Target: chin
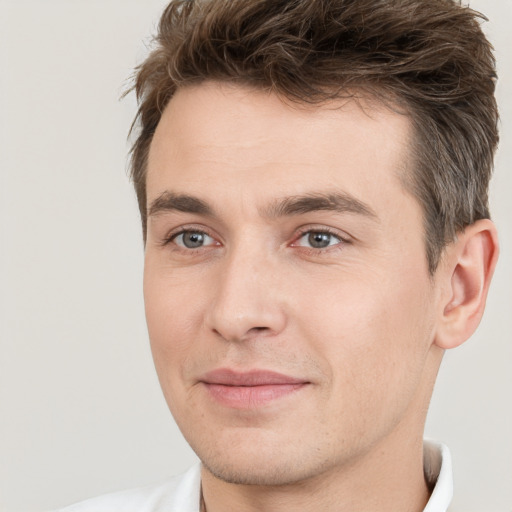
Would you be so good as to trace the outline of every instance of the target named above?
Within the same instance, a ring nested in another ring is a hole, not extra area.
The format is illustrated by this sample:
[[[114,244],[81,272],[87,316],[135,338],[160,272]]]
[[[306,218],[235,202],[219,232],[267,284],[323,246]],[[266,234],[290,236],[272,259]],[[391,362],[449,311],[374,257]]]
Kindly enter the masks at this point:
[[[307,444],[300,447],[294,444],[283,442],[279,443],[271,442],[267,439],[246,439],[234,438],[230,444],[222,443],[222,436],[217,440],[221,442],[192,446],[207,471],[217,478],[228,483],[244,485],[281,486],[296,484],[325,472],[332,464],[332,460],[321,458],[321,451],[315,448],[307,449]]]
[[[317,472],[310,472],[302,465],[296,462],[294,463],[276,462],[274,458],[270,457],[267,461],[246,461],[237,464],[232,461],[215,460],[215,461],[202,460],[203,467],[216,478],[228,483],[242,485],[267,486],[283,486],[296,484],[313,476]]]

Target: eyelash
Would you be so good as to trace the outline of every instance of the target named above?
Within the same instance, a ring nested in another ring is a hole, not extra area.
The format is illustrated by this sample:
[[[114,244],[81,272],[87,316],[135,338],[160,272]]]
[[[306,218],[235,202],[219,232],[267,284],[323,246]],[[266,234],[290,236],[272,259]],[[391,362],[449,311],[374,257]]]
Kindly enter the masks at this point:
[[[188,233],[198,233],[206,235],[211,238],[215,240],[216,238],[213,234],[203,227],[186,226],[182,226],[178,231],[173,231],[167,235],[161,242],[161,246],[166,246],[174,242],[175,239],[179,236]],[[176,244],[177,250],[183,250],[186,252],[195,252],[202,249],[202,247],[195,249],[184,249],[177,245]]]
[[[291,246],[298,247],[305,252],[314,255],[320,255],[328,253],[332,251],[342,250],[343,246],[351,243],[351,240],[347,236],[343,236],[340,232],[324,226],[316,228],[311,226],[301,229],[300,229]],[[339,243],[323,248],[317,248],[296,245],[303,237],[310,233],[326,234],[338,239]]]
[[[307,227],[300,229],[290,245],[293,247],[299,247],[301,251],[311,254],[318,255],[337,250],[341,250],[343,246],[353,243],[348,237],[342,236],[339,232],[324,226],[318,228],[312,227]],[[340,240],[340,242],[324,248],[319,248],[299,246],[297,242],[309,233],[327,234]],[[178,231],[174,231],[167,235],[161,242],[161,246],[167,246],[174,242],[176,238],[187,233],[198,233],[203,234],[215,240],[217,239],[213,234],[203,227],[192,227],[185,226]],[[190,254],[199,252],[210,246],[206,246],[195,248],[184,248],[176,244],[174,250]]]

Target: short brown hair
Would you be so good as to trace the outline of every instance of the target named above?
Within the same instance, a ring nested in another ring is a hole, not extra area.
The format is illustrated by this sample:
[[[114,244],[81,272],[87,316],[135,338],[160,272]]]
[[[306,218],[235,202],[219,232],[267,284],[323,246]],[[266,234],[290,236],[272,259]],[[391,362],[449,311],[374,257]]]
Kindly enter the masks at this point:
[[[161,16],[154,50],[137,70],[134,85],[140,106],[134,124],[139,130],[132,149],[131,175],[135,185],[145,236],[146,230],[146,196],[145,179],[148,154],[153,135],[166,106],[178,88],[208,80],[236,82],[274,92],[290,100],[310,104],[318,104],[360,91],[404,109],[411,118],[415,131],[413,150],[415,166],[404,178],[405,187],[418,198],[424,211],[427,261],[432,274],[436,268],[443,249],[464,228],[479,219],[488,218],[488,188],[498,136],[497,130],[498,114],[494,95],[496,75],[492,47],[483,34],[479,22],[484,16],[452,0],[173,0]]]

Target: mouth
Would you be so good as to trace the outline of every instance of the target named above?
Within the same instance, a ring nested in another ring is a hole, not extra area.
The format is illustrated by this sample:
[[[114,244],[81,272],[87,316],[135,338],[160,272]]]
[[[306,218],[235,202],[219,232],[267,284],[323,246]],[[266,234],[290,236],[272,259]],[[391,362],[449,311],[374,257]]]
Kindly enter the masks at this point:
[[[229,369],[218,369],[204,375],[200,380],[201,384],[205,387],[210,397],[216,402],[226,407],[238,409],[250,409],[262,406],[291,395],[302,389],[310,383],[309,381],[266,370],[253,370],[246,372],[239,372]]]

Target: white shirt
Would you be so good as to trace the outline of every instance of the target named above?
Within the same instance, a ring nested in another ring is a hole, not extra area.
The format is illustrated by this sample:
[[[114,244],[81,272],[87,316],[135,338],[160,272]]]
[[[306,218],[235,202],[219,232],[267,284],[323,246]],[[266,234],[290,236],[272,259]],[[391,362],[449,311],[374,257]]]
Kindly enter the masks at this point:
[[[62,509],[56,512],[199,512],[200,506],[201,467],[199,463],[185,473],[172,479],[161,485],[141,488],[109,494],[81,502]],[[425,456],[425,474],[435,486],[424,512],[447,512],[452,498],[453,488],[451,458],[448,448],[444,445],[425,440],[424,448]]]

